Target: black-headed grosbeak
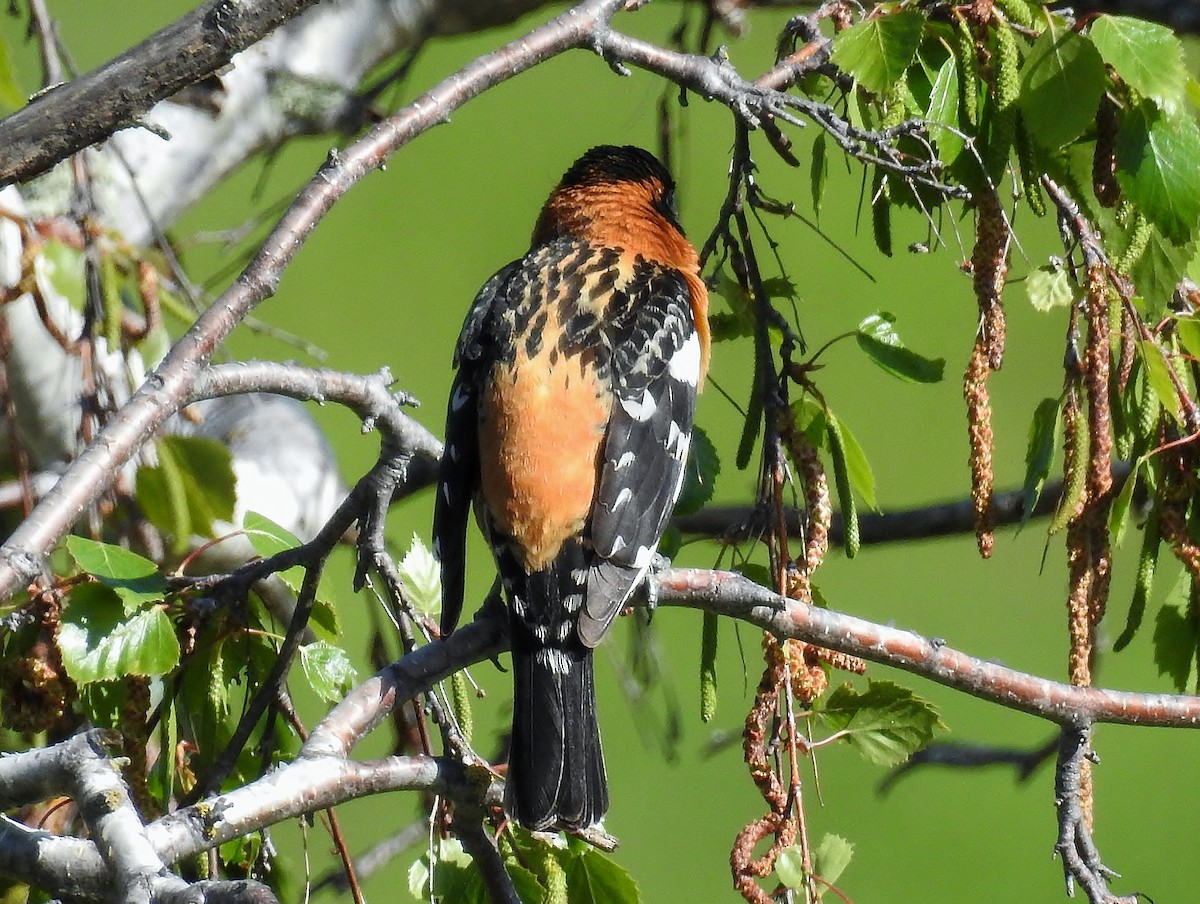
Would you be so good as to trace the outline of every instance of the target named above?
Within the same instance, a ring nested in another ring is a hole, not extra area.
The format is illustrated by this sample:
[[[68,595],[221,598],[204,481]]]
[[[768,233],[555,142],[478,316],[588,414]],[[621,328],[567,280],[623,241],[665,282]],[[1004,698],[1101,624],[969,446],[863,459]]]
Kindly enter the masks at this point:
[[[448,404],[446,443],[434,518],[434,542],[443,572],[443,633],[454,629],[463,605],[466,528],[470,504],[493,551],[510,611],[515,696],[506,803],[509,813],[527,828],[579,830],[600,821],[609,806],[606,776],[595,710],[592,653],[647,571],[683,480],[696,396],[708,365],[707,291],[699,273],[699,259],[676,219],[671,175],[654,156],[639,148],[604,146],[587,151],[566,173],[540,212],[528,254],[500,270],[483,286],[467,316],[454,357],[458,369]]]

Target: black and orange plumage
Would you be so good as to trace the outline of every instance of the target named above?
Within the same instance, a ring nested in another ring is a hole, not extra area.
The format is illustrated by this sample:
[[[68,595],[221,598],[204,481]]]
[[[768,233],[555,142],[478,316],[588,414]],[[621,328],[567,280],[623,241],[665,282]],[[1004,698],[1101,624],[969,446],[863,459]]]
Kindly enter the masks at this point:
[[[541,210],[527,255],[498,271],[482,288],[468,314],[454,358],[458,369],[448,405],[446,443],[434,517],[435,549],[443,565],[443,632],[454,630],[463,604],[466,531],[471,505],[494,554],[509,607],[515,689],[507,804],[511,816],[530,829],[582,829],[602,819],[609,803],[596,713],[591,654],[648,570],[683,480],[696,396],[708,364],[707,296],[696,253],[677,222],[671,176],[656,158],[639,148],[603,146],[588,151],[568,170]]]

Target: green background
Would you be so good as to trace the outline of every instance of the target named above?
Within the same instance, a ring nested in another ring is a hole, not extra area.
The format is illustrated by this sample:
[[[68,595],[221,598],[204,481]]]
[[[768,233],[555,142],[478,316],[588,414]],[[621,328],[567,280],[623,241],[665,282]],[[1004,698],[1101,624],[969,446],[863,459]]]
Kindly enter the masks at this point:
[[[498,267],[523,253],[537,208],[562,171],[582,150],[599,143],[637,143],[654,149],[661,81],[643,72],[621,80],[591,53],[574,52],[486,93],[361,182],[323,221],[256,317],[321,345],[331,367],[367,373],[388,365],[402,388],[423,401],[415,416],[439,434],[452,348],[464,312],[479,285]],[[825,352],[817,383],[868,453],[876,474],[880,506],[893,509],[964,497],[968,491],[966,430],[960,382],[977,321],[970,281],[956,266],[970,252],[971,219],[940,221],[947,247],[925,256],[902,251],[909,242],[929,240],[919,218],[897,214],[894,259],[878,255],[860,201],[860,172],[831,153],[832,174],[819,224],[830,239],[869,272],[870,279],[798,219],[770,223],[788,275],[797,283],[799,320],[812,349],[849,330],[872,311],[891,310],[911,348],[947,359],[947,379],[937,386],[902,385],[869,364],[850,341]],[[626,702],[617,678],[629,637],[623,625],[599,656],[600,708],[613,800],[607,826],[623,843],[615,858],[633,874],[647,901],[734,900],[727,858],[736,831],[765,810],[741,762],[739,733],[760,669],[758,632],[722,622],[717,719],[706,727],[698,717],[699,615],[664,609],[653,620],[682,717],[677,760],[667,762],[658,743],[664,694],[638,709]],[[804,790],[812,839],[833,832],[853,841],[856,856],[838,886],[857,904],[907,901],[1052,902],[1064,900],[1060,866],[1051,858],[1055,837],[1052,771],[1047,765],[1021,785],[1005,767],[966,773],[933,767],[905,778],[885,797],[876,791],[884,772],[839,745],[818,752],[819,785],[808,770]],[[1044,523],[1000,533],[992,562],[979,560],[972,537],[867,548],[852,562],[833,552],[817,576],[821,591],[833,608],[941,638],[962,651],[1052,678],[1065,675],[1065,573],[1061,537],[1046,541]],[[1146,892],[1159,903],[1195,899],[1199,791],[1192,768],[1198,743],[1190,733],[1102,726],[1095,737],[1103,763],[1096,769],[1098,841],[1109,865],[1125,874],[1116,890]],[[993,384],[997,482],[1004,488],[1020,485],[1028,422],[1039,399],[1060,391],[1065,314],[1036,315],[1015,283],[1008,288],[1009,352]],[[173,229],[189,265],[219,290],[231,279],[236,253],[189,237],[241,226],[304,183],[335,141],[298,141],[268,167],[253,162]],[[684,226],[698,244],[708,233],[723,196],[732,125],[727,110],[694,97],[683,113],[676,165]],[[81,68],[89,68],[140,39],[191,5],[163,0],[56,4],[64,38]],[[870,676],[901,681],[937,704],[957,741],[1032,747],[1051,737],[1052,726],[874,665]],[[550,16],[546,10],[505,31],[430,43],[394,100],[408,100],[478,55]],[[716,500],[742,504],[751,498],[755,475],[732,467],[741,418],[719,391],[702,396],[697,417],[723,455]],[[395,793],[338,808],[350,848],[359,852],[418,816],[411,797]],[[1101,658],[1098,681],[1111,688],[1168,691],[1152,661],[1149,622],[1126,652]],[[324,830],[292,824],[271,832],[296,872],[289,897],[302,898],[303,856],[317,877],[335,865]],[[351,481],[373,462],[378,445],[348,413],[316,407]],[[508,678],[485,663],[472,671],[489,695],[476,704],[476,743],[484,752],[509,718]],[[768,67],[784,11],[751,14],[747,38],[729,41],[734,64],[750,76]],[[365,649],[372,599],[351,594],[346,556],[323,585],[349,625],[345,644],[356,656]],[[807,169],[789,170],[754,136],[762,188],[812,217]],[[1014,278],[1060,251],[1052,224],[1020,212]],[[748,342],[716,347],[712,382],[742,400],[750,384]],[[660,3],[617,20],[617,27],[663,43],[680,19],[682,6]],[[432,495],[426,493],[394,509],[388,534],[402,551],[414,532],[428,539]],[[1136,533],[1118,556],[1107,636],[1120,629],[1129,596]],[[242,328],[227,347],[233,357],[303,358],[295,349]],[[369,901],[401,901],[413,852],[364,883]],[[16,20],[4,20],[25,89],[33,90],[38,68]],[[693,544],[675,558],[678,565],[713,566],[720,551],[712,544]],[[488,556],[477,546],[470,587],[481,595],[491,580]],[[1164,557],[1150,618],[1178,569]],[[355,752],[363,757],[386,753],[388,741],[379,731]],[[802,160],[815,129],[794,135]],[[310,699],[304,713],[311,725],[323,710]],[[713,753],[712,741],[722,733],[733,740]]]

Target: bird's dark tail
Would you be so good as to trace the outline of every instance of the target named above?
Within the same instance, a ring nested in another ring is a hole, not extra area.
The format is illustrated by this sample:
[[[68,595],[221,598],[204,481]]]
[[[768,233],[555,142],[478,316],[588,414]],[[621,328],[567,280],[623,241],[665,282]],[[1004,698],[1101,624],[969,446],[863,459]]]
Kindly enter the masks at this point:
[[[586,573],[568,552],[544,572],[528,576],[522,605],[514,607],[512,622],[514,689],[514,712],[507,787],[507,810],[520,824],[532,830],[581,830],[599,821],[608,809],[608,790],[596,712],[592,650],[580,643],[574,626],[582,600],[580,577]]]

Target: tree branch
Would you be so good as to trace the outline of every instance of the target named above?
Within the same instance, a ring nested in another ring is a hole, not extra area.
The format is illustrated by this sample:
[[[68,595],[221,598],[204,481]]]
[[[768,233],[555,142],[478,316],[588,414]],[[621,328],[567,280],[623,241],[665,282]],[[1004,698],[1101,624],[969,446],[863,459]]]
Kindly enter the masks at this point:
[[[157,102],[216,72],[238,53],[312,5],[316,0],[211,0],[100,68],[71,82],[50,89],[0,123],[0,187],[38,175],[57,162],[132,125]]]

